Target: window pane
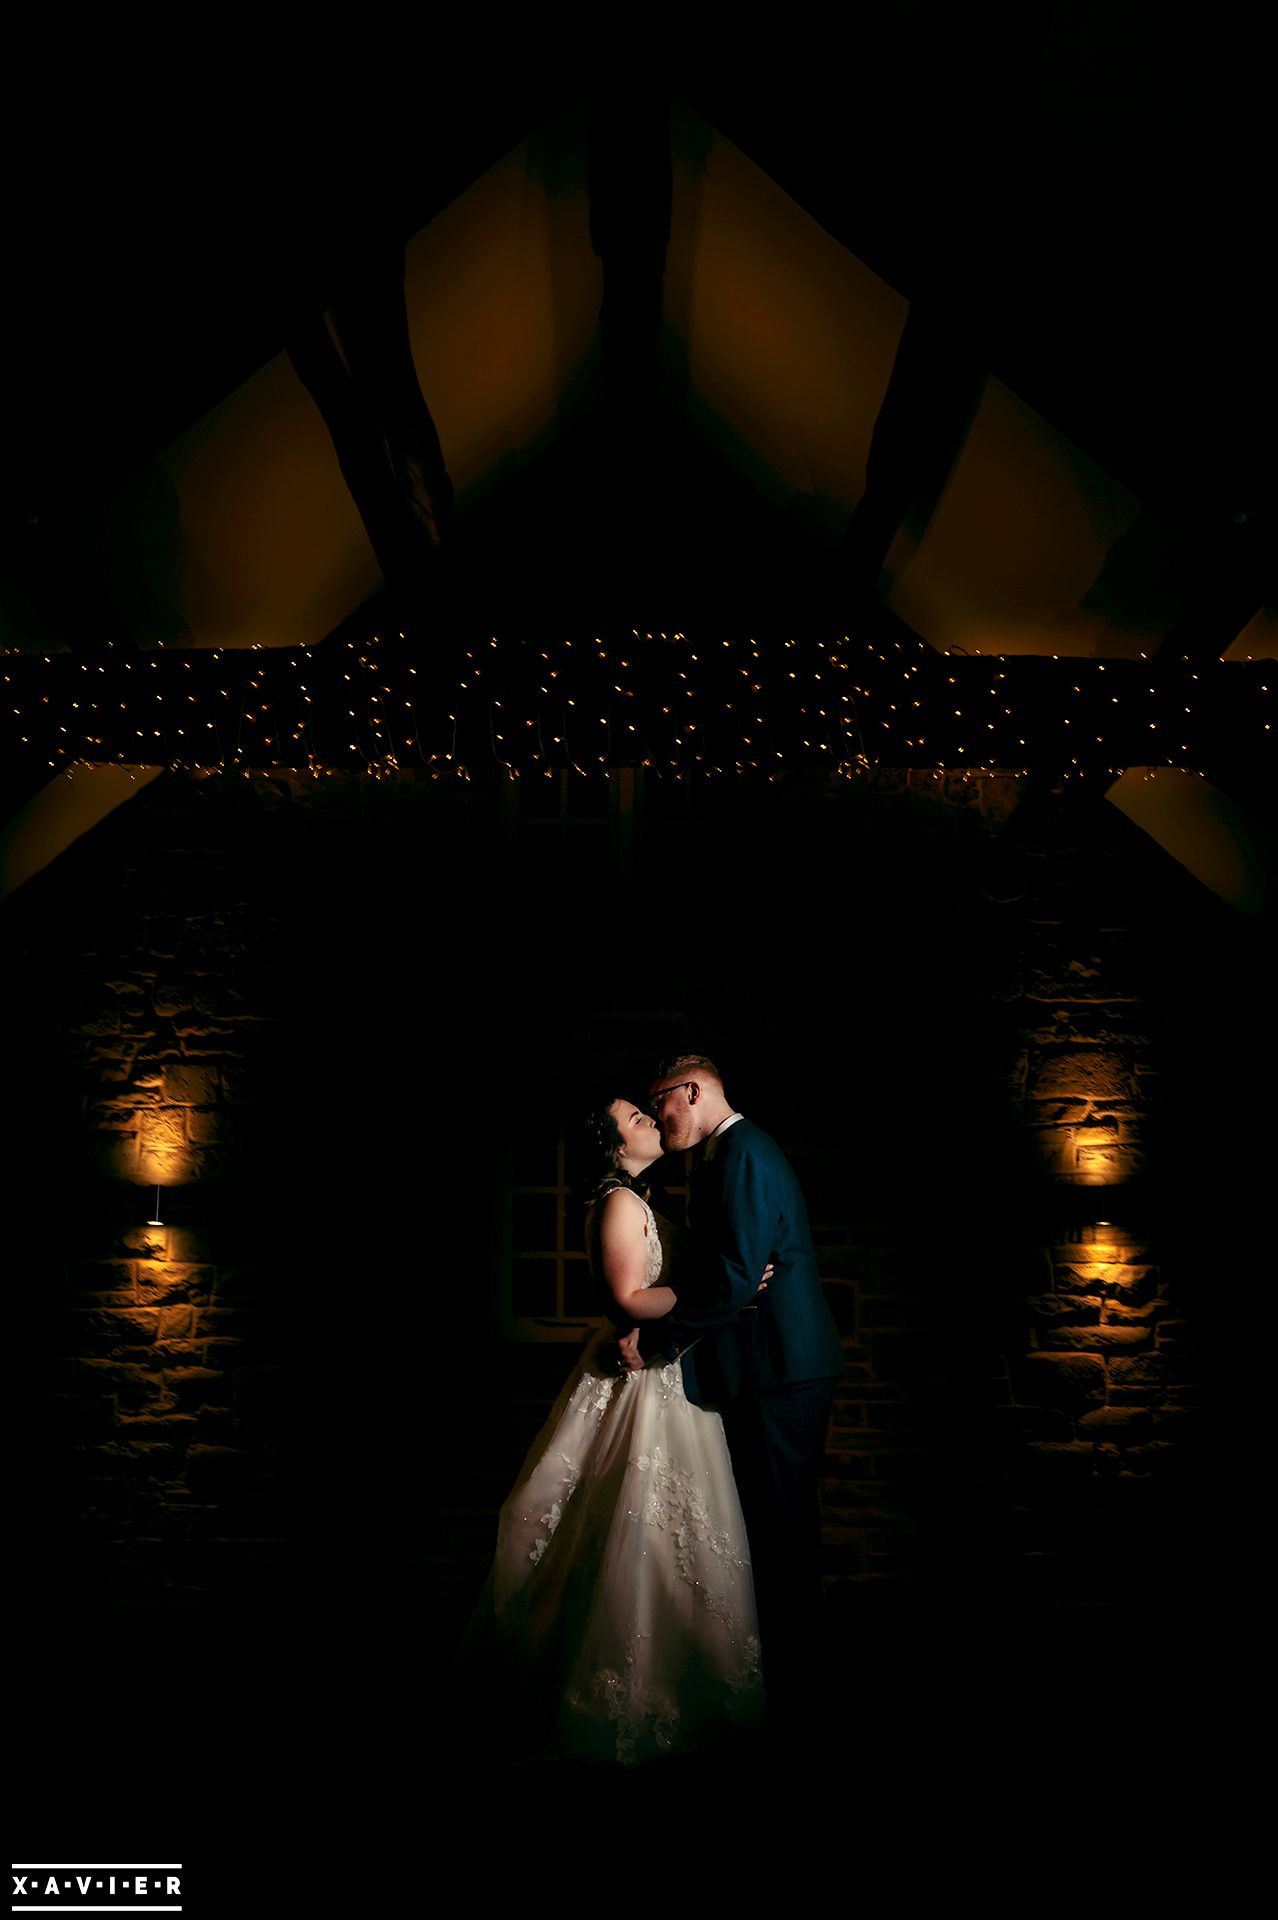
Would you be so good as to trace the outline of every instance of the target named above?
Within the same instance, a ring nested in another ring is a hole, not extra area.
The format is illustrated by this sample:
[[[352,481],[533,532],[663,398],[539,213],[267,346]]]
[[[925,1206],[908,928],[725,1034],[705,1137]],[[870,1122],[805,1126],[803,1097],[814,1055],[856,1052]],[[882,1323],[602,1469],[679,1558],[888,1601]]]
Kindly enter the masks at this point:
[[[538,1194],[516,1193],[513,1197],[513,1245],[517,1252],[553,1252],[557,1246],[557,1227],[559,1199],[557,1194]]]
[[[525,819],[558,819],[561,807],[561,775],[556,772],[549,779],[543,774],[528,774],[517,782],[517,801],[519,817]]]
[[[610,782],[602,773],[598,775],[588,774],[584,777],[577,775],[569,777],[567,784],[567,807],[570,817],[577,819],[606,819],[609,811]]]
[[[557,1140],[553,1130],[522,1134],[516,1146],[513,1164],[513,1179],[515,1187],[547,1187],[557,1185]]]
[[[557,1311],[556,1288],[557,1263],[552,1259],[517,1259],[513,1264],[512,1308],[516,1317],[553,1316]]]

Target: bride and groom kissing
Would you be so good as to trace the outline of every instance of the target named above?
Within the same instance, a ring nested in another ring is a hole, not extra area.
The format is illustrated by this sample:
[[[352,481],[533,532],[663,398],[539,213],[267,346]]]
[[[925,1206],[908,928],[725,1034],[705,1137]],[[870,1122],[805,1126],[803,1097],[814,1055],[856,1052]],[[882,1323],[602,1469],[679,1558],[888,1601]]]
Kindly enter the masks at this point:
[[[844,1367],[840,1339],[820,1285],[804,1202],[794,1172],[773,1139],[731,1106],[713,1061],[687,1052],[664,1061],[643,1105],[615,1097],[592,1112],[586,1134],[596,1166],[586,1208],[586,1245],[593,1272],[608,1291],[615,1325],[592,1338],[533,1446],[500,1516],[496,1557],[468,1643],[498,1679],[503,1746],[537,1758],[630,1763],[721,1748],[765,1720],[772,1735],[794,1739],[815,1705],[820,1598],[819,1474],[835,1380]],[[693,1153],[686,1233],[658,1214],[647,1194],[647,1174],[663,1153]]]

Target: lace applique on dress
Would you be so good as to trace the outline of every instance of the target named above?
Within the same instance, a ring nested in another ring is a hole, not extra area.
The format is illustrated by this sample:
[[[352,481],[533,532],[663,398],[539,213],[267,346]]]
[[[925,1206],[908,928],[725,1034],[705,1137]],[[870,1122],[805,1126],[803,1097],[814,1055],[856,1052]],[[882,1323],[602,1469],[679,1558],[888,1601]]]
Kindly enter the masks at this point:
[[[650,1451],[632,1458],[629,1464],[646,1477],[642,1506],[631,1514],[646,1526],[667,1530],[672,1541],[674,1563],[681,1577],[695,1589],[708,1609],[724,1622],[732,1621],[734,1610],[727,1602],[722,1575],[729,1568],[739,1575],[749,1572],[743,1537],[726,1526],[715,1524],[706,1496],[690,1472],[672,1464],[665,1450],[659,1444]],[[720,1561],[720,1570],[712,1569],[703,1557],[707,1553]]]
[[[612,1371],[616,1333],[604,1328],[589,1343],[532,1449],[502,1514],[492,1583],[494,1623],[502,1650],[502,1741],[528,1751],[631,1766],[673,1752],[702,1752],[758,1723],[762,1709],[760,1658],[748,1546],[721,1419],[687,1401],[678,1361],[619,1377]],[[648,1203],[636,1193],[645,1214],[644,1288],[660,1283],[665,1263],[658,1222]]]
[[[562,1517],[563,1509],[573,1492],[580,1476],[580,1467],[565,1454],[560,1456],[566,1470],[562,1477],[564,1491],[562,1499],[552,1499],[548,1511],[539,1516],[538,1524],[547,1529],[546,1534],[537,1537],[529,1550],[528,1558],[534,1566],[539,1562]]]
[[[707,1744],[705,1716],[684,1711],[668,1689],[654,1683],[650,1674],[653,1633],[635,1627],[628,1641],[620,1668],[602,1668],[592,1676],[588,1690],[571,1692],[565,1704],[571,1713],[603,1715],[613,1727],[613,1758],[624,1767],[678,1752],[695,1752]],[[722,1674],[724,1722],[744,1729],[755,1721],[761,1699],[760,1651],[758,1637],[748,1636],[736,1663]]]

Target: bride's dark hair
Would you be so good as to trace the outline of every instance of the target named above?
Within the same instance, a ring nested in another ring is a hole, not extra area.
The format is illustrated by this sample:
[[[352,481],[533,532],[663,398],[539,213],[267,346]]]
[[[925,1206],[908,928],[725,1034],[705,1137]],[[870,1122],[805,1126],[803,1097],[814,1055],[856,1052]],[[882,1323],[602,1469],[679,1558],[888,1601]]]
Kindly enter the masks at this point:
[[[583,1203],[589,1206],[617,1187],[627,1187],[641,1194],[647,1193],[648,1178],[632,1176],[618,1164],[625,1145],[611,1107],[618,1095],[609,1100],[598,1100],[589,1106],[583,1126],[584,1162],[585,1170],[582,1186]]]

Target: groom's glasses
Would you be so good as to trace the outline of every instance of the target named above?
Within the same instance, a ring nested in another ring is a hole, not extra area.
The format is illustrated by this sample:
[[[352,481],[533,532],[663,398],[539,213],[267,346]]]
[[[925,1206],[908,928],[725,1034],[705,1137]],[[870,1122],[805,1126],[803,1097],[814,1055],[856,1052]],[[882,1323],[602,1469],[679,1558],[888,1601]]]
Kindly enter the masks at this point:
[[[654,1115],[658,1112],[665,1098],[671,1093],[696,1084],[692,1082],[677,1083],[659,1090],[651,1096],[648,1103],[649,1109]]]

